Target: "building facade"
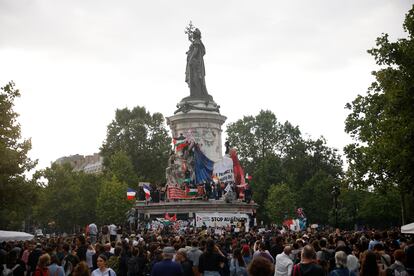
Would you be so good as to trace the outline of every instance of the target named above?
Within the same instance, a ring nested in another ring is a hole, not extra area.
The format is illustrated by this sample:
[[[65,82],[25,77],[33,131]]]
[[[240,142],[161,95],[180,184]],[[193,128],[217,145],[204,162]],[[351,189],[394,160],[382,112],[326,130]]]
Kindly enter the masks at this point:
[[[74,171],[82,171],[86,173],[95,174],[101,173],[103,170],[103,157],[98,154],[100,153],[95,153],[92,155],[87,155],[85,156],[77,154],[69,156],[62,157],[53,162],[55,164],[62,165],[68,163],[71,165]]]

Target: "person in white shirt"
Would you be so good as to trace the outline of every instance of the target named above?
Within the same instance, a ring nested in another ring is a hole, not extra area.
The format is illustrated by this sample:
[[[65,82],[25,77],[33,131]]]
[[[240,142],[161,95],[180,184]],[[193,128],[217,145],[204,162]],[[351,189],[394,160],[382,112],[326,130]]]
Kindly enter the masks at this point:
[[[88,248],[86,252],[86,261],[90,270],[91,271],[92,271],[93,265],[93,256],[96,252],[92,244],[90,244],[89,243]]]
[[[289,256],[291,252],[291,248],[290,246],[286,246],[281,254],[278,254],[276,257],[275,273],[274,276],[290,276],[291,274],[292,269],[293,265],[293,262]]]
[[[110,240],[111,242],[115,242],[117,235],[117,226],[115,224],[111,224],[110,226],[109,224],[109,228]]]
[[[95,223],[91,223],[88,228],[89,228],[89,234],[91,243],[94,244],[96,243],[98,231],[97,227]]]
[[[102,254],[98,256],[97,260],[97,264],[98,268],[93,271],[91,275],[92,276],[116,276],[116,275],[115,271],[110,268],[107,267],[107,257],[103,254]]]

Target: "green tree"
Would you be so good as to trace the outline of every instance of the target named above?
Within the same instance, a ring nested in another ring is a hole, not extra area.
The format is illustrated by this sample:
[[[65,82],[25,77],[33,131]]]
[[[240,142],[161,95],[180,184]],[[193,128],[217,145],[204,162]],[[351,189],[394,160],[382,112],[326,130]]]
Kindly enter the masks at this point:
[[[68,164],[60,165],[53,164],[51,167],[39,172],[38,176],[45,179],[42,190],[40,194],[39,204],[36,208],[36,221],[45,226],[50,224],[55,226],[56,230],[65,231],[71,231],[75,229],[74,227],[81,225],[80,216],[81,213],[86,211],[81,209],[81,198],[82,188],[79,184],[78,178],[72,167]]]
[[[414,188],[414,107],[414,43],[413,39],[414,31],[414,6],[407,14],[403,26],[408,38],[399,39],[395,42],[390,42],[387,33],[376,39],[376,48],[367,51],[375,57],[377,65],[382,66],[380,70],[373,72],[375,79],[365,96],[358,95],[352,103],[345,106],[351,111],[345,122],[345,129],[355,141],[344,148],[347,156],[349,165],[348,176],[354,185],[365,187],[373,186],[378,191],[384,192],[396,186],[400,195],[402,223],[404,223],[406,215],[406,208],[405,204],[407,195],[412,195]]]
[[[96,211],[97,201],[98,196],[101,189],[102,183],[104,179],[102,175],[98,174],[88,174],[81,171],[76,173],[77,185],[79,185],[80,190],[79,199],[79,205],[77,206],[79,213],[77,219],[79,225],[83,226],[91,223],[96,221],[97,217]]]
[[[107,173],[111,174],[117,178],[121,182],[127,183],[130,187],[136,187],[138,184],[138,177],[135,172],[133,165],[130,158],[126,153],[122,151],[117,151],[113,155],[109,157],[109,161],[106,170]]]
[[[319,223],[327,223],[328,215],[325,208],[319,208],[319,200],[323,199],[326,203],[322,206],[330,208],[332,203],[331,196],[331,189],[322,185],[331,185],[333,180],[339,180],[342,176],[342,162],[336,150],[327,146],[324,137],[315,140],[303,138],[298,127],[286,122],[282,124],[278,122],[275,115],[270,111],[262,111],[256,116],[249,116],[230,124],[227,131],[230,144],[237,149],[241,161],[246,171],[253,176],[251,183],[253,194],[253,199],[261,206],[265,205],[271,185],[275,183],[284,183],[289,186],[290,190],[303,196],[297,198],[297,207],[305,207],[307,213],[318,219]],[[267,213],[260,209],[257,216],[261,219],[266,220]],[[317,184],[318,189],[310,186]],[[321,176],[321,174],[325,175],[322,182]]]
[[[239,158],[244,167],[246,167],[248,171],[251,171],[257,162],[271,155],[284,156],[290,151],[295,144],[302,142],[301,134],[298,128],[293,126],[288,122],[281,124],[277,119],[274,113],[268,110],[266,111],[262,110],[255,117],[251,116],[246,116],[239,120],[227,126],[227,131],[228,139],[231,145],[237,148]]]
[[[253,191],[254,191],[253,196],[254,201],[258,203],[261,206],[263,206],[267,198],[271,183],[282,183],[285,179],[282,174],[282,160],[278,156],[274,155],[268,155],[268,156],[259,161],[253,171],[249,172],[254,174],[254,178],[251,182],[251,186]],[[260,216],[265,214],[261,212],[259,212],[259,217],[262,219],[266,219]]]
[[[101,187],[102,179],[102,175],[88,174],[81,171],[79,172],[74,171],[70,164],[65,164],[61,165],[53,164],[52,166],[36,173],[34,177],[41,186],[39,194],[40,194],[38,203],[34,206],[35,212],[35,220],[42,225],[53,229],[49,230],[70,231],[78,229],[96,220],[96,212],[97,198]]]
[[[308,221],[316,223],[328,222],[330,213],[329,212],[333,206],[333,199],[331,193],[332,189],[334,185],[337,180],[330,175],[325,172],[321,170],[313,175],[312,178],[305,182],[301,191],[297,196],[301,206],[297,206],[303,208],[307,216]]]
[[[140,180],[149,181],[155,183],[163,183],[165,180],[165,167],[167,163],[171,140],[165,127],[164,122],[164,117],[159,113],[150,114],[144,107],[137,106],[131,110],[126,108],[116,110],[115,119],[109,124],[106,139],[101,148],[101,153],[104,158],[104,166],[110,165],[112,156],[119,152],[123,152],[127,154],[133,166],[135,174]]]
[[[21,95],[13,82],[9,82],[8,84],[0,89],[0,195],[0,229],[7,229],[20,227],[27,214],[25,210],[32,203],[36,200],[36,188],[33,182],[27,181],[23,173],[28,171],[34,167],[36,162],[29,159],[27,154],[31,147],[31,143],[29,139],[22,139],[21,134],[20,126],[17,121],[18,115],[13,109],[15,99]]]
[[[333,178],[338,179],[343,175],[341,158],[336,149],[331,148],[326,145],[326,140],[322,137],[315,140],[309,139],[305,141],[297,143],[289,147],[287,155],[283,159],[283,167],[287,182],[292,184],[294,190],[300,190],[306,182],[312,178],[317,173],[322,171]]]
[[[253,191],[253,198],[260,206],[264,206],[270,187],[273,183],[279,183],[286,182],[286,174],[284,170],[284,159],[287,154],[292,151],[294,147],[303,142],[298,127],[294,127],[288,122],[281,124],[277,119],[273,112],[261,110],[257,116],[246,116],[239,120],[228,125],[227,130],[228,139],[232,147],[236,148],[240,161],[246,172],[253,176],[251,183]],[[258,213],[258,217],[263,220],[266,220],[266,213],[261,209]]]
[[[284,184],[272,185],[268,192],[268,196],[266,200],[264,205],[266,213],[270,220],[275,222],[281,224],[285,219],[294,217],[295,211],[295,206],[296,202],[294,193],[290,190],[288,184],[282,183]]]
[[[364,193],[364,199],[361,203],[361,206],[358,212],[358,220],[364,222],[364,224],[369,225],[376,227],[389,227],[398,224],[400,218],[399,213],[399,195],[397,190],[391,189],[386,193],[382,193],[368,192]]]
[[[104,224],[112,223],[121,224],[125,221],[126,212],[132,208],[134,201],[128,201],[126,197],[127,188],[127,184],[119,181],[114,175],[111,179],[104,180],[102,187],[97,200],[97,209],[96,211],[99,223]]]
[[[359,210],[361,210],[361,206],[366,197],[366,191],[353,188],[346,184],[345,180],[341,186],[340,194],[338,198],[338,227],[352,229],[356,225],[365,223],[359,219]],[[330,219],[329,221],[333,226],[335,222],[335,214],[333,208],[330,212]]]

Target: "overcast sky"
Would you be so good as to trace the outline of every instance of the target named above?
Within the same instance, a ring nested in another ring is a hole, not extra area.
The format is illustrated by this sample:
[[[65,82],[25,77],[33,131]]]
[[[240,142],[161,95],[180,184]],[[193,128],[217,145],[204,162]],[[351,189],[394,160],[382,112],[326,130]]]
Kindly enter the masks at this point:
[[[98,151],[105,138],[107,125],[112,121],[116,108],[144,106],[151,112],[160,112],[165,116],[172,116],[178,101],[190,93],[185,81],[186,50],[190,46],[184,31],[190,20],[201,30],[206,52],[205,60],[207,89],[221,107],[221,114],[227,116],[227,124],[248,115],[256,115],[262,109],[272,110],[281,122],[288,120],[312,138],[325,137],[329,146],[341,149],[352,140],[344,131],[344,122],[347,112],[343,106],[360,94],[364,94],[372,81],[371,71],[378,69],[373,58],[365,51],[375,45],[375,40],[382,32],[389,33],[392,40],[404,36],[402,26],[404,15],[411,7],[413,1],[397,0],[372,0],[234,1],[213,0],[197,1],[138,1],[74,0],[68,1],[46,0],[0,0],[0,87],[13,79],[22,94],[16,105],[23,137],[32,139],[31,159],[39,159],[38,168],[43,168],[59,157],[75,154],[87,155]]]

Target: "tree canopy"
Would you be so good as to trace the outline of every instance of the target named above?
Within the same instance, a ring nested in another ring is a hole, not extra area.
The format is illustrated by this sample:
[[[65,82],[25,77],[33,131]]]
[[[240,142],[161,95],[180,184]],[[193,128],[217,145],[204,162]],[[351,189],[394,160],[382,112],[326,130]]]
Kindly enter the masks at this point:
[[[163,114],[157,113],[151,114],[143,107],[136,106],[131,110],[126,108],[116,110],[115,119],[108,125],[107,136],[101,148],[101,153],[104,158],[104,164],[107,166],[111,164],[111,160],[116,153],[121,152],[127,155],[132,164],[135,174],[140,180],[147,181],[154,183],[165,183],[165,167],[167,163],[171,140],[165,127]]]
[[[339,181],[342,175],[342,163],[336,149],[328,147],[323,137],[314,140],[303,137],[298,126],[294,126],[287,121],[283,123],[279,122],[273,112],[262,110],[257,116],[247,116],[229,125],[227,129],[228,139],[231,145],[236,148],[240,159],[245,169],[253,178],[251,182],[254,200],[266,209],[259,209],[259,215],[262,219],[279,222],[283,214],[291,214],[295,208],[303,207],[307,213],[323,222],[327,222],[328,216],[326,208],[331,208],[331,191],[335,181]],[[275,201],[282,192],[293,196],[283,197],[285,204],[275,205]],[[278,209],[285,208],[285,210]]]
[[[126,196],[127,184],[119,181],[114,175],[111,179],[104,179],[101,190],[97,199],[97,221],[102,224],[106,224],[113,223],[122,224],[125,220],[127,211],[130,210],[133,205],[134,201],[127,201]]]
[[[43,186],[39,193],[39,199],[35,209],[35,220],[43,225],[51,225],[50,228],[59,231],[69,231],[92,222],[96,220],[96,212],[97,198],[101,189],[102,176],[74,171],[70,164],[59,165],[54,164],[50,167],[38,172],[36,176],[38,178],[42,177],[45,181]]]
[[[27,155],[31,147],[31,143],[30,139],[22,139],[20,126],[17,120],[19,115],[13,110],[15,98],[20,97],[20,93],[13,82],[9,82],[8,84],[0,88],[0,195],[0,229],[6,229],[21,223],[25,216],[24,208],[32,203],[35,198],[30,196],[36,188],[33,184],[25,178],[24,173],[34,167],[36,162],[31,160]]]
[[[345,129],[355,141],[344,148],[349,165],[348,175],[351,182],[354,186],[366,188],[373,187],[379,192],[386,192],[394,187],[398,188],[401,198],[402,206],[401,206],[403,222],[406,216],[405,197],[413,194],[414,188],[414,92],[414,6],[406,15],[403,27],[407,34],[407,38],[401,38],[394,42],[390,42],[388,34],[382,34],[376,41],[376,47],[368,51],[375,59],[380,68],[372,73],[375,78],[366,95],[358,95],[356,99],[346,105],[350,112],[345,122]]]

